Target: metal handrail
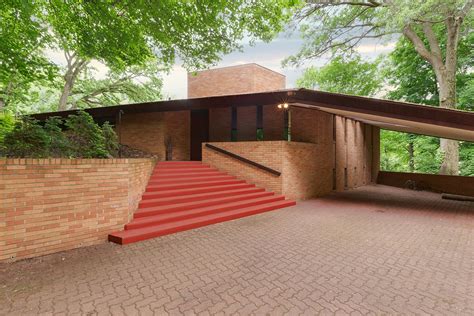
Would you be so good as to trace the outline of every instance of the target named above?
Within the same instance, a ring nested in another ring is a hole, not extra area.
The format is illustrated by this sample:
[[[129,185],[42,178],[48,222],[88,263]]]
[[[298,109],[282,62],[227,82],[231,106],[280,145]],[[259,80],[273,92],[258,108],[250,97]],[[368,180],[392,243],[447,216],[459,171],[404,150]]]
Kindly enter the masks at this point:
[[[223,149],[207,143],[205,145],[206,147],[226,155],[242,162],[249,164],[274,175],[279,176],[282,174],[278,171],[248,159]]]

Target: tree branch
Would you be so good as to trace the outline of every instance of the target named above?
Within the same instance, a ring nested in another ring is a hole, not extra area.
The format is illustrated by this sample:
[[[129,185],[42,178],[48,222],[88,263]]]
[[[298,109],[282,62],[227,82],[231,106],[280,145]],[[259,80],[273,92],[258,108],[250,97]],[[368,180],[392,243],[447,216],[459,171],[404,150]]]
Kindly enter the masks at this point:
[[[432,52],[434,56],[441,61],[442,61],[442,54],[440,46],[432,27],[432,23],[424,22],[422,25],[423,31],[428,41],[430,48],[431,54]]]
[[[422,57],[434,66],[439,62],[431,52],[427,50],[423,42],[420,38],[414,31],[410,25],[408,25],[404,27],[403,33],[413,44],[415,48],[415,49],[420,55]]]
[[[383,6],[383,3],[381,3],[374,1],[363,2],[345,1],[331,1],[317,0],[311,1],[311,0],[306,3],[311,4],[325,6],[339,6],[344,5],[359,6],[376,7]]]
[[[474,5],[474,0],[468,0],[466,4],[464,6],[460,11],[460,12],[457,16],[457,18],[462,19],[466,18],[465,17],[473,7]]]

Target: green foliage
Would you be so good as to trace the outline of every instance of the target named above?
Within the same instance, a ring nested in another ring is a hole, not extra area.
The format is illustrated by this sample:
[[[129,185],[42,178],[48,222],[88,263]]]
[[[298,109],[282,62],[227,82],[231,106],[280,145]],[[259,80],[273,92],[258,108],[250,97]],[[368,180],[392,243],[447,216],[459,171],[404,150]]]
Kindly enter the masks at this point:
[[[248,39],[253,43],[256,39],[269,40],[280,32],[293,13],[292,9],[299,4],[299,0],[268,0],[258,1],[238,0],[174,1],[170,0],[156,1],[87,1],[69,0],[33,1],[5,0],[0,6],[0,108],[7,105],[24,113],[53,110],[60,108],[82,108],[115,104],[119,102],[138,102],[158,99],[161,82],[158,75],[144,81],[126,79],[131,67],[149,68],[151,64],[159,65],[160,69],[168,69],[178,58],[188,70],[203,69],[215,63],[222,55],[241,48],[243,41]],[[79,79],[91,61],[98,61],[112,70],[105,80],[94,80],[88,76]],[[46,47],[64,53],[68,64],[60,72],[45,55]],[[76,83],[78,88],[72,91]]]
[[[112,126],[109,122],[105,122],[102,126],[102,132],[104,139],[104,145],[107,152],[114,157],[118,155],[119,145],[118,141],[118,137],[114,130]]]
[[[317,88],[324,91],[365,96],[372,96],[379,90],[382,84],[382,80],[379,74],[378,67],[379,61],[371,62],[367,61],[363,61],[360,55],[355,55],[350,58],[344,58],[340,56],[333,58],[326,66],[319,68],[311,67],[305,70],[302,77],[297,80],[297,86],[312,89]]]
[[[67,136],[70,142],[72,151],[75,157],[86,158],[106,158],[109,154],[105,145],[105,140],[104,135],[101,129],[94,121],[91,115],[84,111],[80,111],[75,115],[69,115],[65,123],[66,127],[68,128],[67,132]]]
[[[92,74],[92,69],[88,69],[78,80],[75,85],[70,97],[70,102],[74,108],[83,109],[93,107],[114,105],[124,103],[131,103],[153,101],[159,100],[163,97],[161,93],[162,85],[161,73],[163,69],[159,68],[155,61],[151,61],[142,66],[131,66],[120,72],[110,70],[104,79],[95,79]]]
[[[69,157],[74,156],[69,139],[65,135],[62,130],[62,126],[64,125],[64,121],[58,117],[49,117],[45,122],[44,129],[48,137],[48,157],[53,157],[57,158],[64,157]]]
[[[474,176],[474,143],[464,142],[460,142],[460,173],[461,175],[470,176]]]
[[[381,130],[381,170],[390,171],[430,173],[434,174],[438,173],[442,161],[439,146],[439,139],[435,137],[416,135],[393,131]],[[410,145],[411,147],[414,152],[410,152]],[[411,170],[410,166],[414,167]]]
[[[47,79],[52,80],[56,73],[57,67],[44,56],[43,48],[46,48],[51,39],[46,27],[42,24],[38,18],[42,14],[39,1],[4,0],[0,2],[0,109],[8,104],[13,100],[22,99],[26,99],[26,91],[34,81]]]
[[[14,128],[15,124],[15,119],[13,115],[11,113],[7,112],[0,112],[0,143],[1,145],[6,134],[10,132]]]
[[[47,133],[37,121],[28,117],[17,122],[13,130],[4,137],[4,144],[6,155],[10,157],[20,157],[43,158],[48,156],[48,148],[49,138]]]
[[[358,1],[314,0],[305,2],[298,12],[299,31],[304,42],[299,51],[295,55],[288,57],[283,63],[287,65],[300,65],[308,60],[323,56],[327,54],[349,56],[357,51],[358,45],[367,41],[383,43],[394,38],[396,34],[402,34],[407,25],[416,27],[421,25],[421,21],[435,21],[435,24],[444,22],[448,16],[454,17],[463,15],[462,10],[467,0],[451,0],[447,1],[433,0],[424,0]],[[474,14],[471,10],[464,20],[471,20]],[[465,22],[461,31],[469,28],[469,22]]]
[[[383,72],[384,77],[387,78],[387,84],[395,88],[387,94],[388,99],[399,100],[436,106],[439,102],[439,97],[436,78],[435,74],[431,65],[417,53],[415,49],[409,40],[402,37],[397,42],[394,50],[389,54],[384,67]],[[458,50],[458,64],[456,76],[456,88],[459,96],[457,104],[457,108],[467,110],[474,110],[474,73],[471,71],[474,66],[474,33],[471,32],[466,36],[460,39]],[[440,39],[441,43],[442,53],[444,53],[446,39],[441,35],[446,32],[445,26],[438,25],[434,30]],[[420,36],[427,46],[428,42],[422,33]]]
[[[117,156],[119,144],[117,136],[112,126],[107,122],[101,127],[93,121],[92,117],[86,112],[80,111],[75,115],[71,115],[65,120],[58,117],[49,117],[42,126],[37,120],[26,117],[22,120],[16,122],[13,129],[9,132],[7,132],[0,148],[2,151],[0,155],[3,156],[23,158],[27,157],[32,158],[62,157],[69,158],[104,158]]]
[[[262,128],[258,128],[256,131],[256,140],[259,141],[263,141],[264,139],[264,130]]]
[[[387,95],[388,99],[399,100],[436,106],[439,102],[436,78],[433,70],[430,64],[419,56],[410,42],[404,38],[400,38],[397,43],[393,52],[389,54],[383,72],[388,84],[394,88]],[[474,74],[471,69],[474,65],[474,52],[472,48],[474,44],[474,34],[470,33],[460,40],[458,52],[458,70],[456,75],[458,98],[457,107],[464,110],[474,110]],[[388,137],[390,132],[383,131],[382,136],[382,145],[385,151],[382,151],[382,166],[384,170],[403,171],[408,171],[407,167],[410,162],[406,149],[409,143],[406,134],[391,132],[398,135],[396,141],[392,140],[392,136]],[[412,160],[416,167],[415,172],[438,173],[441,162],[441,157],[438,139],[424,136],[414,135],[418,147]],[[474,164],[473,143],[460,142],[460,175],[474,176]],[[445,31],[444,26],[438,26],[435,30],[439,36]],[[406,166],[401,166],[394,161],[403,162]],[[443,41],[441,46],[444,50],[445,45]],[[428,41],[422,36],[425,43]]]

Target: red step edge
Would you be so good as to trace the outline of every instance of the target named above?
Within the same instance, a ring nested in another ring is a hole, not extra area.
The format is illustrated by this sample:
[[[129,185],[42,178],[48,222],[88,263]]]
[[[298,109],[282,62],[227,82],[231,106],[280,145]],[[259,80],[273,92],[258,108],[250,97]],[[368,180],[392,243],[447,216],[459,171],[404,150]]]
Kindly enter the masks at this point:
[[[277,209],[296,205],[295,201],[287,200],[279,205],[262,205],[251,210],[229,211],[228,214],[220,213],[223,216],[217,217],[208,215],[200,219],[202,221],[197,221],[199,217],[182,221],[174,222],[176,225],[172,226],[171,223],[165,224],[171,227],[165,227],[161,230],[157,230],[155,226],[145,227],[145,228],[123,231],[110,234],[108,238],[109,241],[123,245],[139,241],[179,232],[226,221],[240,218]],[[127,235],[127,233],[132,236],[128,237],[122,237],[119,235]],[[186,223],[187,220],[190,223]]]
[[[134,218],[139,218],[156,215],[168,212],[176,212],[189,210],[197,208],[207,207],[227,203],[231,203],[241,201],[272,196],[274,195],[274,192],[260,191],[245,194],[225,196],[217,198],[211,198],[195,201],[180,203],[174,203],[170,205],[163,205],[147,207],[140,207],[134,214]]]
[[[186,195],[181,197],[167,197],[163,198],[151,199],[142,200],[139,205],[139,208],[168,205],[178,203],[184,203],[209,199],[217,198],[227,196],[247,194],[248,193],[262,192],[266,191],[262,188],[253,187],[251,188],[247,188],[232,190],[224,191],[210,192],[195,194]]]

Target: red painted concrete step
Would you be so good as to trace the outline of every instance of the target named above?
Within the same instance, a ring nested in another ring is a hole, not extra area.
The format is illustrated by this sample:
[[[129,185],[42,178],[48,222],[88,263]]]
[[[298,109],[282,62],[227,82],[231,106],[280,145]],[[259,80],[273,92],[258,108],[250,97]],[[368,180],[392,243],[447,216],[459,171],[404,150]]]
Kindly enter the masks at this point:
[[[124,231],[117,232],[109,235],[109,241],[125,244],[212,224],[286,207],[297,204],[293,201],[285,200],[285,196],[277,195],[260,188],[199,162],[159,162],[155,168],[149,181],[148,185],[132,221],[126,225]]]
[[[150,207],[176,204],[197,201],[212,199],[229,196],[236,196],[254,193],[259,192],[266,192],[263,188],[252,187],[248,188],[232,190],[205,193],[186,195],[178,197],[168,197],[160,198],[152,199],[154,198],[146,199],[142,200],[139,205],[139,210]]]
[[[184,183],[163,184],[161,185],[150,185],[150,183],[146,189],[146,192],[164,191],[171,190],[184,189],[193,188],[206,187],[226,185],[239,184],[245,183],[245,180],[239,180],[235,179],[231,179],[212,181],[208,181],[208,180],[200,182]]]
[[[142,199],[155,198],[166,197],[181,196],[185,195],[202,193],[222,191],[254,187],[254,185],[245,183],[238,183],[240,184],[221,185],[217,185],[198,188],[184,189],[171,190],[152,192],[145,192],[142,197]]]
[[[242,201],[258,198],[266,197],[275,195],[274,193],[265,191],[261,190],[263,191],[231,195],[227,195],[223,197],[211,198],[208,197],[195,201],[179,203],[175,203],[164,205],[160,205],[158,204],[154,206],[142,207],[135,212],[134,217],[135,218],[157,215],[161,213],[170,212],[189,210],[192,209],[217,205],[225,203],[237,202]]]
[[[147,183],[150,185],[160,185],[169,184],[186,183],[201,182],[203,181],[203,177],[186,177],[188,178],[168,179],[152,179]],[[217,176],[210,176],[205,178],[206,181],[212,181],[227,180],[236,179],[235,177],[228,175],[219,175]]]
[[[240,218],[265,212],[295,205],[295,201],[285,200],[236,210],[203,216],[177,221],[136,229],[126,230],[109,235],[109,241],[121,244],[127,244],[152,238],[187,230],[209,225],[222,222]]]
[[[174,179],[185,178],[189,178],[194,177],[192,178],[202,177],[204,178],[212,176],[220,176],[229,175],[225,173],[218,171],[212,171],[208,172],[202,172],[193,174],[185,173],[160,174],[162,173],[153,174],[150,178],[151,179]]]
[[[125,230],[139,228],[161,224],[174,221],[182,220],[195,217],[219,213],[232,210],[236,210],[268,203],[285,200],[284,196],[273,195],[273,196],[252,199],[222,204],[199,208],[167,212],[162,212],[159,214],[152,216],[148,216],[134,219],[133,221],[125,226]]]

